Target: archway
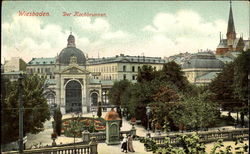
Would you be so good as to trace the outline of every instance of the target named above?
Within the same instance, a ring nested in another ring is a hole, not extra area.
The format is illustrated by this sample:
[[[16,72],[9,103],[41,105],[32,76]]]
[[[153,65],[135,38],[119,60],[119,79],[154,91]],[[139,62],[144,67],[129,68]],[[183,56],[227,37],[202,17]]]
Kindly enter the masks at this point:
[[[98,104],[98,94],[95,92],[91,94],[91,105],[93,106],[97,106]]]
[[[65,107],[66,113],[75,112],[82,112],[82,95],[81,84],[79,82],[72,80],[74,81],[69,81],[67,84],[65,90],[66,88],[66,102]]]

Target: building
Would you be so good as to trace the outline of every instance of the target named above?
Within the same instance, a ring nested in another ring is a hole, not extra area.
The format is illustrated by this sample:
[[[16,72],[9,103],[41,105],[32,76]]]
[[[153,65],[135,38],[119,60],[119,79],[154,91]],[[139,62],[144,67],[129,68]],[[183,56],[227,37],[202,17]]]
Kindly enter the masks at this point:
[[[27,73],[32,74],[36,74],[41,77],[43,77],[47,79],[55,79],[55,75],[54,74],[55,70],[55,66],[56,58],[33,58],[29,63],[28,61],[27,70],[26,68]]]
[[[60,107],[63,114],[71,112],[89,112],[92,107],[97,105],[99,101],[103,102],[103,106],[109,103],[108,94],[109,89],[113,86],[114,82],[126,79],[132,82],[136,82],[138,70],[144,65],[151,65],[156,70],[160,70],[166,61],[158,57],[132,56],[121,54],[114,57],[100,58],[86,58],[84,54],[80,49],[76,48],[75,39],[71,33],[68,38],[68,44],[56,57],[48,58],[34,58],[27,64],[27,74],[37,74],[38,76],[46,78],[46,86],[45,95],[49,104],[56,104]]]
[[[11,72],[22,71],[26,71],[26,63],[22,58],[18,57],[13,57],[9,60],[5,61],[4,66],[4,72]]]
[[[20,73],[21,74],[26,72],[26,68],[27,64],[26,63],[22,58],[18,57],[13,57],[9,60],[5,61],[5,62],[3,66],[3,70],[2,71],[4,72],[1,72],[3,76],[10,79],[10,81],[16,81],[18,78]]]
[[[244,40],[242,35],[238,38],[236,37],[236,33],[233,16],[232,6],[232,2],[230,0],[230,8],[229,13],[228,24],[226,36],[226,39],[223,39],[220,33],[220,42],[218,46],[217,47],[216,51],[216,55],[223,55],[230,52],[240,52],[240,51],[249,49],[249,44],[250,40]]]
[[[119,55],[114,56],[116,57],[98,58],[93,58],[88,60],[88,63],[87,68],[90,72],[94,72],[95,76],[92,77],[95,79],[99,79],[105,82],[106,81],[118,81],[127,79],[128,80],[132,82],[136,82],[137,78],[138,70],[144,65],[150,65],[156,70],[160,70],[166,61],[160,57],[154,57],[136,56],[132,56],[121,54]]]
[[[210,83],[212,79],[216,77],[217,75],[217,73],[221,72],[224,66],[224,64],[221,60],[217,59],[216,59],[215,55],[211,52],[197,52],[199,53],[194,54],[188,59],[184,62],[182,66],[182,70],[189,81],[190,82],[197,85],[202,85]]]

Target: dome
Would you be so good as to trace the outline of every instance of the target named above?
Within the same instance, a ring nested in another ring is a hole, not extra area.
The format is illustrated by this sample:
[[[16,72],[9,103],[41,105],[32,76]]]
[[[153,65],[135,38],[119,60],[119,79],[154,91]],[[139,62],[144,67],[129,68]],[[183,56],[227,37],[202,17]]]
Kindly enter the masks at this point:
[[[222,68],[224,67],[224,63],[221,61],[217,59],[216,58],[212,53],[205,52],[203,53],[198,53],[193,56],[182,65],[183,70],[184,69],[197,68],[204,68],[211,69]]]
[[[110,111],[106,114],[104,119],[109,121],[114,120],[121,120],[117,112],[112,108],[111,111]]]
[[[86,59],[84,53],[82,51],[75,47],[75,39],[73,35],[71,34],[70,34],[67,40],[68,42],[67,47],[62,50],[59,55],[58,60],[60,64],[64,64],[68,65],[70,62],[70,58],[73,56],[75,56],[77,60],[77,64],[81,65],[85,65],[86,63]]]

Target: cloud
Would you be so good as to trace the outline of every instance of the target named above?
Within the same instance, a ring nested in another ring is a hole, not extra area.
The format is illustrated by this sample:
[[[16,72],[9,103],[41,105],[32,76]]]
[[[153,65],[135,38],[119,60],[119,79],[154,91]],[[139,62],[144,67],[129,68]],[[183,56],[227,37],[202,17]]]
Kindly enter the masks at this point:
[[[147,32],[152,35],[150,40],[144,43],[150,46],[155,45],[155,48],[163,53],[165,49],[165,56],[169,56],[170,50],[172,54],[180,52],[197,52],[198,49],[205,49],[209,48],[210,49],[215,50],[219,40],[219,32],[226,33],[226,25],[227,25],[225,21],[220,19],[213,21],[209,22],[204,20],[199,14],[191,10],[179,10],[178,12],[174,13],[161,12],[157,14],[152,20],[152,24],[144,26],[142,29],[143,32]],[[218,37],[218,40],[214,39]]]
[[[88,17],[75,17],[74,20],[74,24],[82,29],[82,30],[87,31],[91,31],[103,33],[109,31],[110,27],[110,25],[108,21],[101,18],[97,18],[95,19]]]
[[[105,40],[116,39],[124,39],[129,37],[130,35],[127,33],[120,30],[119,30],[115,32],[109,32],[105,33],[100,37]]]
[[[2,62],[4,57],[7,59],[18,56],[23,58],[26,62],[30,61],[34,57],[53,57],[57,55],[67,44],[67,38],[70,32],[68,31],[63,31],[62,27],[58,25],[52,24],[44,24],[39,18],[35,17],[29,17],[13,15],[11,22],[4,22],[2,29],[3,33],[2,38]],[[76,39],[76,45],[82,48],[87,46],[90,42],[88,38],[77,36],[79,35],[74,35]]]

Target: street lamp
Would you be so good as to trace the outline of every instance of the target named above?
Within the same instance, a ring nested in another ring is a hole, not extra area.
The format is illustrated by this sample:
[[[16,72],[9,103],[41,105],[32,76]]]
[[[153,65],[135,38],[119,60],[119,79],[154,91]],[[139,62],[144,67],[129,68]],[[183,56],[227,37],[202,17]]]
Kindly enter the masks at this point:
[[[23,115],[24,109],[22,97],[23,97],[22,94],[23,86],[22,81],[24,78],[23,74],[19,74],[18,82],[19,81],[18,91],[19,97],[18,95],[19,107],[19,153],[23,153],[24,146],[23,143]]]
[[[147,128],[148,134],[147,132],[147,137],[150,137],[149,126],[149,117],[151,110],[149,106],[147,104],[146,111],[146,112],[148,120],[147,124]]]
[[[94,108],[92,108],[92,112],[93,120],[93,134],[94,132],[94,119],[95,115]]]

